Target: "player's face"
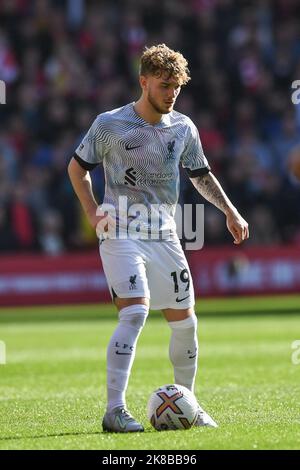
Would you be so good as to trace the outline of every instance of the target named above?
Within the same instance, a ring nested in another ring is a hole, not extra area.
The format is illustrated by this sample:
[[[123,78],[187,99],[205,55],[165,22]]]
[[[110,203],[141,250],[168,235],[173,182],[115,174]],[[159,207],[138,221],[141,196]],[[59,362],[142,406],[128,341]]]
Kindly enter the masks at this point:
[[[144,85],[143,89],[147,99],[156,112],[162,114],[166,114],[172,111],[181,88],[178,82],[172,78],[168,78],[165,74],[160,77],[151,76],[145,77]]]

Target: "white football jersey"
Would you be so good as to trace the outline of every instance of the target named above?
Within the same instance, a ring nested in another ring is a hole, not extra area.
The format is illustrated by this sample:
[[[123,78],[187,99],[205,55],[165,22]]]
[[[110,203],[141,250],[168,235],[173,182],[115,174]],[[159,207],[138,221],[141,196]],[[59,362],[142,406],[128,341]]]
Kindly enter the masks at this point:
[[[166,233],[172,237],[176,232],[174,217],[179,194],[179,164],[186,168],[190,176],[195,176],[209,172],[210,168],[203,152],[197,128],[187,116],[175,111],[163,115],[159,123],[153,125],[145,121],[135,112],[134,103],[130,103],[120,108],[98,115],[92,125],[75,152],[75,157],[85,169],[90,170],[102,162],[104,167],[105,179],[105,194],[103,204],[103,209],[108,204],[115,208],[116,219],[120,227],[130,232],[135,232],[136,238],[149,239],[166,239]]]

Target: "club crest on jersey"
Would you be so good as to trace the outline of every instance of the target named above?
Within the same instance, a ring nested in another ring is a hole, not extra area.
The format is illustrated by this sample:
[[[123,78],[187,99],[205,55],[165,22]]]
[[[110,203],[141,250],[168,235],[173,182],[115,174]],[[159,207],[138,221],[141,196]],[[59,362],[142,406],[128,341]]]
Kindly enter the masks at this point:
[[[170,159],[175,157],[174,153],[175,149],[175,140],[168,142],[167,148],[168,150],[168,158]]]
[[[129,290],[136,290],[137,288],[136,283],[136,279],[137,275],[132,275],[131,277],[130,275],[129,281],[130,283]]]

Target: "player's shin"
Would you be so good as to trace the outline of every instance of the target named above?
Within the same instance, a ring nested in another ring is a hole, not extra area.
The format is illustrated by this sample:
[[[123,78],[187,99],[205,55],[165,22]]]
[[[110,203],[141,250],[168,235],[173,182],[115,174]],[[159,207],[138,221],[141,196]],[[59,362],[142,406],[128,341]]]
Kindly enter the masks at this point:
[[[107,400],[108,398],[107,410],[110,411],[118,407],[126,407],[125,398],[125,394],[127,387],[131,369],[134,360],[137,341],[140,333],[145,323],[149,310],[147,306],[140,304],[136,304],[122,309],[119,313],[119,323],[110,340],[107,350]]]
[[[198,349],[197,328],[197,318],[195,314],[183,320],[179,321],[169,322],[169,325],[172,330],[172,332],[169,349],[169,356],[174,368],[174,380],[176,384],[183,385],[193,392],[194,392],[194,386],[197,368]]]

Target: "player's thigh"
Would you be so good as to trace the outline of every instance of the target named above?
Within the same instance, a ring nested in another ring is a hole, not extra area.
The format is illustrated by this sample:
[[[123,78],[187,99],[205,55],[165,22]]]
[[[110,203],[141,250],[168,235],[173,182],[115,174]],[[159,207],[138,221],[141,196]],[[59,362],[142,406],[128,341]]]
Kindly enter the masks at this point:
[[[190,308],[182,309],[174,309],[170,308],[166,309],[162,309],[162,312],[167,321],[170,322],[185,320],[186,319],[194,314],[194,309],[195,308],[191,307]]]
[[[186,317],[187,313],[185,311],[194,307],[194,290],[190,270],[185,256],[178,239],[173,241],[153,242],[148,246],[151,251],[147,264],[147,275],[151,298],[151,308],[168,311],[170,309],[183,311],[177,315]]]
[[[119,309],[137,303],[142,303],[148,306],[150,295],[145,265],[146,263],[142,253],[135,241],[127,239],[125,240],[112,239],[114,240],[107,239],[102,242],[100,246],[100,254],[103,268],[112,298]]]
[[[144,297],[128,298],[121,298],[116,296],[113,300],[114,303],[118,309],[118,310],[134,305],[140,304],[145,305],[148,307],[149,307],[149,299]]]

